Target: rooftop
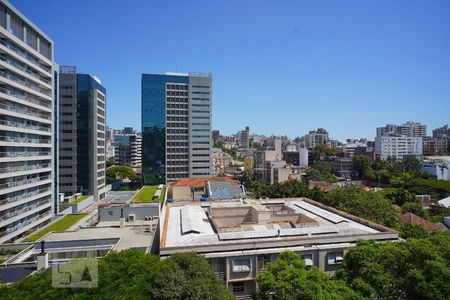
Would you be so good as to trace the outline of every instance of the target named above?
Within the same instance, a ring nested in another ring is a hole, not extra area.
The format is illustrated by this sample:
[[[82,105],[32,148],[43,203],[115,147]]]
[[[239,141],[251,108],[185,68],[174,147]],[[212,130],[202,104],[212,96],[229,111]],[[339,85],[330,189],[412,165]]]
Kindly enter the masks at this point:
[[[338,237],[341,242],[355,241],[362,238],[398,239],[397,233],[390,229],[363,219],[338,211],[306,198],[296,198],[294,199],[248,200],[231,202],[185,203],[171,203],[166,207],[163,226],[161,234],[161,253],[183,248],[187,251],[209,252],[208,248],[213,249],[243,250],[249,247],[254,249],[257,241],[260,249],[282,243],[289,246],[297,246],[310,243],[320,243],[322,239],[328,239],[328,243],[336,241]]]
[[[440,227],[412,213],[408,212],[401,215],[400,216],[400,220],[402,223],[406,223],[410,222],[417,225],[421,225],[423,226],[425,230],[429,231],[434,230],[438,230],[441,228]]]
[[[202,178],[183,178],[176,181],[171,185],[174,187],[182,186],[197,187],[204,187],[207,182],[228,182],[234,185],[240,186],[239,182],[228,177],[204,177]]]

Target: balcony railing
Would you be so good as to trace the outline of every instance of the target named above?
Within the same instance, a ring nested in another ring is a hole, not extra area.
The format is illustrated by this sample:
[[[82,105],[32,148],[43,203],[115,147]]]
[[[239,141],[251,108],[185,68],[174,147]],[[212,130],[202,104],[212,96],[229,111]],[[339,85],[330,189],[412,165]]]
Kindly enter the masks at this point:
[[[221,281],[225,282],[226,280],[226,276],[225,272],[215,272]]]
[[[2,125],[12,127],[28,129],[31,129],[39,131],[51,132],[51,128],[42,126],[28,124],[10,121],[8,120],[0,120],[0,125]]]
[[[32,56],[28,54],[24,51],[17,47],[15,45],[4,39],[0,39],[0,43],[20,56],[26,59],[35,65],[39,67],[48,73],[52,72],[51,71],[51,68],[48,67],[42,64],[36,59]]]
[[[10,89],[5,89],[7,88],[0,87],[0,92],[24,101],[36,104],[47,108],[51,108],[51,104],[48,102],[42,101],[39,97],[28,95],[30,94],[22,94]]]
[[[11,212],[9,212],[0,217],[0,222],[10,219],[19,215],[20,214],[26,213],[28,211],[32,210],[41,206],[49,203],[49,200],[44,200],[43,201],[39,201],[39,202],[34,204],[25,206],[22,208],[18,210],[15,210]]]
[[[21,63],[20,63],[13,59],[7,57],[3,55],[0,55],[0,60],[5,62],[14,67],[38,79],[47,84],[51,84],[51,81],[30,70],[27,68]]]
[[[50,176],[40,176],[42,177],[37,177],[33,178],[18,180],[14,180],[1,184],[0,185],[0,189],[4,189],[22,185],[33,183],[50,179]]]
[[[0,158],[7,157],[23,157],[40,156],[49,156],[52,154],[49,152],[30,152],[25,151],[21,152],[0,152]]]
[[[51,116],[45,114],[39,113],[26,109],[0,103],[0,108],[3,109],[23,114],[48,120],[51,120]]]
[[[37,164],[35,165],[28,165],[22,166],[10,167],[0,168],[0,173],[6,173],[31,170],[46,168],[50,168],[50,164]]]
[[[10,136],[0,136],[0,141],[10,142],[25,143],[30,143],[47,144],[51,144],[51,140],[49,139],[41,139],[29,138]]]
[[[0,205],[18,201],[35,196],[36,195],[46,192],[51,191],[51,188],[44,188],[30,192],[24,193],[20,195],[12,197],[7,198],[2,200],[0,200]]]
[[[42,219],[51,214],[50,210],[49,212],[44,213],[30,219],[24,221],[14,226],[15,227],[10,227],[0,233],[0,237],[2,237],[9,234],[14,232],[40,219]]]
[[[32,81],[26,80],[25,80],[17,76],[0,70],[0,76],[12,81],[16,82],[29,88],[39,92],[48,96],[51,96],[51,92],[42,88],[41,88],[37,85],[30,82]]]

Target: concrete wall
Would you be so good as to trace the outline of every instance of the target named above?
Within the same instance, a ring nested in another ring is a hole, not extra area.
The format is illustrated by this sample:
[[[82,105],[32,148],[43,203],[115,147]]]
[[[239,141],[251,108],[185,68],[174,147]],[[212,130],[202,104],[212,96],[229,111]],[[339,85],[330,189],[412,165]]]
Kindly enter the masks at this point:
[[[73,204],[60,204],[60,211],[62,211],[64,215],[65,214],[77,214],[86,208],[94,203],[94,196],[89,196],[89,197],[79,203]],[[71,211],[64,211],[67,209],[71,209]]]
[[[99,208],[98,213],[99,221],[119,221],[121,214],[121,209],[123,209],[124,217],[127,219],[130,214],[135,214],[135,220],[145,220],[145,217],[150,216],[154,217],[155,216],[159,216],[159,204],[154,202],[154,205],[148,204],[144,206],[117,207],[111,207]]]

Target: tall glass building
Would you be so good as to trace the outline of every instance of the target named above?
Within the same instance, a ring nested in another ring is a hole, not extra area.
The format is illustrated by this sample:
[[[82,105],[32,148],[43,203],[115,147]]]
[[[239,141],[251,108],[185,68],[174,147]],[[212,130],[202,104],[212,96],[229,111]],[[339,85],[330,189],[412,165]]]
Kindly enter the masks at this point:
[[[141,107],[142,119],[142,163],[144,184],[150,184],[169,183],[180,178],[193,177],[207,177],[212,175],[212,140],[211,133],[212,75],[205,73],[166,73],[165,75],[153,74],[142,74],[141,86],[142,90]]]

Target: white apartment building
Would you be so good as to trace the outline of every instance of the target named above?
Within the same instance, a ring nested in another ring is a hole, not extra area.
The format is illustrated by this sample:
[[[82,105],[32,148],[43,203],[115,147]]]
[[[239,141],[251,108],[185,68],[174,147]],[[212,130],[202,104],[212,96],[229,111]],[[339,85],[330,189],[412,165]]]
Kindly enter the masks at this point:
[[[54,119],[55,102],[56,68],[53,57],[53,41],[7,1],[0,0],[0,243],[11,242],[27,235],[50,221],[56,209],[54,198],[57,193],[56,176],[58,162],[53,159],[56,149],[52,146],[55,140]]]
[[[397,159],[402,160],[404,156],[420,156],[423,154],[423,150],[422,137],[396,136],[377,136],[375,139],[375,148],[381,159],[385,160],[389,157]]]

